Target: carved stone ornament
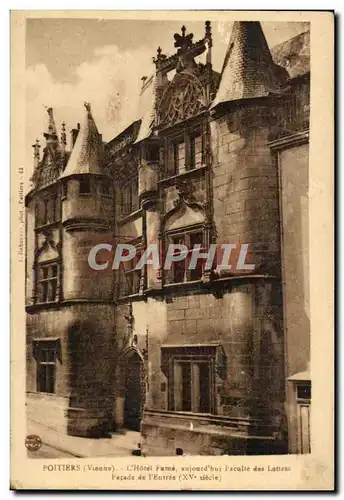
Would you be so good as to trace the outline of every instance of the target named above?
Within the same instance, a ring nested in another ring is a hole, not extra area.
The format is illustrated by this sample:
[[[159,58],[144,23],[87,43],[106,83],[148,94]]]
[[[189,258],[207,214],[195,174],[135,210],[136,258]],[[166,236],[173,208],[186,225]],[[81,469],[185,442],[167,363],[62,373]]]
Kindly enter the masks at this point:
[[[159,124],[166,124],[171,125],[197,115],[208,106],[206,91],[198,77],[188,71],[177,73],[173,80],[169,85],[162,96],[158,111],[158,120]],[[183,64],[187,64],[184,59]]]

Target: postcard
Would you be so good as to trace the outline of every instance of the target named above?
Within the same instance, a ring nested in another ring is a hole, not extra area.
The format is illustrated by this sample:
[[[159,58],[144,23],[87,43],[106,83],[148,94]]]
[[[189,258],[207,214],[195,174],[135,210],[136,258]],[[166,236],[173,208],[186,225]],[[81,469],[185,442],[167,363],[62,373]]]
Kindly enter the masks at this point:
[[[184,11],[12,11],[11,16],[11,322],[11,489],[20,490],[334,490],[334,13],[329,11]]]

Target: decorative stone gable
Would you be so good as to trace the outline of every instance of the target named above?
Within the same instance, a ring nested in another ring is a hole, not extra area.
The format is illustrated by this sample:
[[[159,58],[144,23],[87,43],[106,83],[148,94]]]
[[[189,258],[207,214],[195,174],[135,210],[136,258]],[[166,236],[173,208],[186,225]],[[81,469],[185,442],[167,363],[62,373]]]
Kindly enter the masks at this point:
[[[180,36],[177,32],[174,36],[177,52],[168,58],[158,47],[157,56],[154,60],[157,72],[156,105],[156,126],[163,127],[174,125],[187,119],[198,115],[210,105],[211,99],[217,84],[217,74],[213,72],[211,62],[211,54],[212,42],[210,22],[206,21],[205,37],[193,43],[193,33],[186,34],[186,28],[182,25]],[[204,53],[206,51],[206,64],[196,63],[195,58]],[[174,70],[176,74],[171,81],[167,78],[168,73]]]
[[[48,123],[47,132],[43,133],[46,140],[46,144],[43,150],[43,156],[41,161],[39,151],[41,146],[38,141],[32,146],[34,150],[34,172],[31,179],[32,182],[37,189],[52,184],[57,180],[64,169],[69,155],[65,149],[66,144],[65,123],[62,124],[61,143],[59,140],[53,114],[53,109],[49,107],[47,110],[48,116]]]

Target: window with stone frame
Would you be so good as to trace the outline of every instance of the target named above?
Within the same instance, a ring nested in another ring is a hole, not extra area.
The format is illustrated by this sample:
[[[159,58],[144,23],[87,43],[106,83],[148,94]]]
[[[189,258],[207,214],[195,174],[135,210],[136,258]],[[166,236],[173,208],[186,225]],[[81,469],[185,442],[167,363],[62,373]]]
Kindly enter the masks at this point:
[[[59,266],[57,262],[51,262],[47,263],[39,263],[37,266],[37,303],[44,303],[55,302],[57,298],[58,279],[59,270]]]
[[[201,167],[203,164],[203,142],[201,132],[198,128],[194,131],[187,132],[180,136],[169,140],[168,155],[167,162],[166,177],[182,174],[190,170]]]
[[[202,136],[199,134],[195,135],[191,135],[190,138],[190,169],[198,168],[202,166],[203,155],[202,144]]]
[[[34,353],[37,364],[37,374],[36,378],[37,392],[50,393],[55,393],[56,375],[57,341],[40,340],[42,341],[35,341],[34,349]]]
[[[120,192],[120,214],[123,216],[129,215],[139,209],[139,205],[138,182],[138,176],[136,175],[122,186]]]
[[[218,353],[220,349],[218,345],[185,344],[176,346],[170,345],[162,345],[161,354],[162,365],[161,367],[167,378],[168,384],[168,411],[176,411],[198,413],[206,413],[211,414],[215,413],[215,398],[216,372]]]
[[[197,229],[173,232],[167,234],[166,243],[166,253],[172,251],[170,245],[185,245],[187,248],[187,254],[183,260],[171,262],[171,269],[165,270],[166,283],[180,283],[188,281],[196,281],[202,279],[203,269],[205,264],[205,260],[201,258],[198,258],[194,269],[189,269],[190,260],[194,251],[205,252],[204,237],[204,232],[203,228],[195,228]],[[176,255],[180,255],[182,250],[174,247],[173,254]]]
[[[142,254],[143,254],[141,241],[133,241],[129,243],[136,247],[136,254],[134,258],[124,262],[122,264],[124,272],[124,285],[121,296],[131,295],[135,295],[140,293],[142,269],[136,269],[136,267],[141,258]]]
[[[61,217],[60,204],[60,199],[56,193],[49,195],[37,200],[35,204],[35,226],[38,227],[49,224],[54,223],[59,221]]]
[[[183,411],[197,413],[210,413],[210,365],[209,360],[187,359],[176,359],[174,362],[174,411]]]

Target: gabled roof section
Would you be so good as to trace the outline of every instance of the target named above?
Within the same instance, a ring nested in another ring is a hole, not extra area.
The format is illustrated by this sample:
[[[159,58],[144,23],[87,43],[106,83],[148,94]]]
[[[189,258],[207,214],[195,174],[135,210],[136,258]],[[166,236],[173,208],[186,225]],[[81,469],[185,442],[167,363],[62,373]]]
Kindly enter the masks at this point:
[[[280,93],[288,77],[287,72],[282,68],[276,65],[273,60],[260,23],[255,21],[251,22],[236,21],[233,25],[233,28],[222,70],[220,84],[215,98],[212,104],[212,108],[221,103],[245,99],[257,98],[266,96],[272,93]]]
[[[101,157],[102,141],[91,112],[91,107],[89,103],[85,103],[85,117],[68,162],[66,168],[60,178],[64,178],[71,175],[82,174],[102,174],[101,167]]]
[[[306,31],[272,48],[271,52],[274,62],[287,70],[291,79],[302,76],[310,72],[310,31]]]

